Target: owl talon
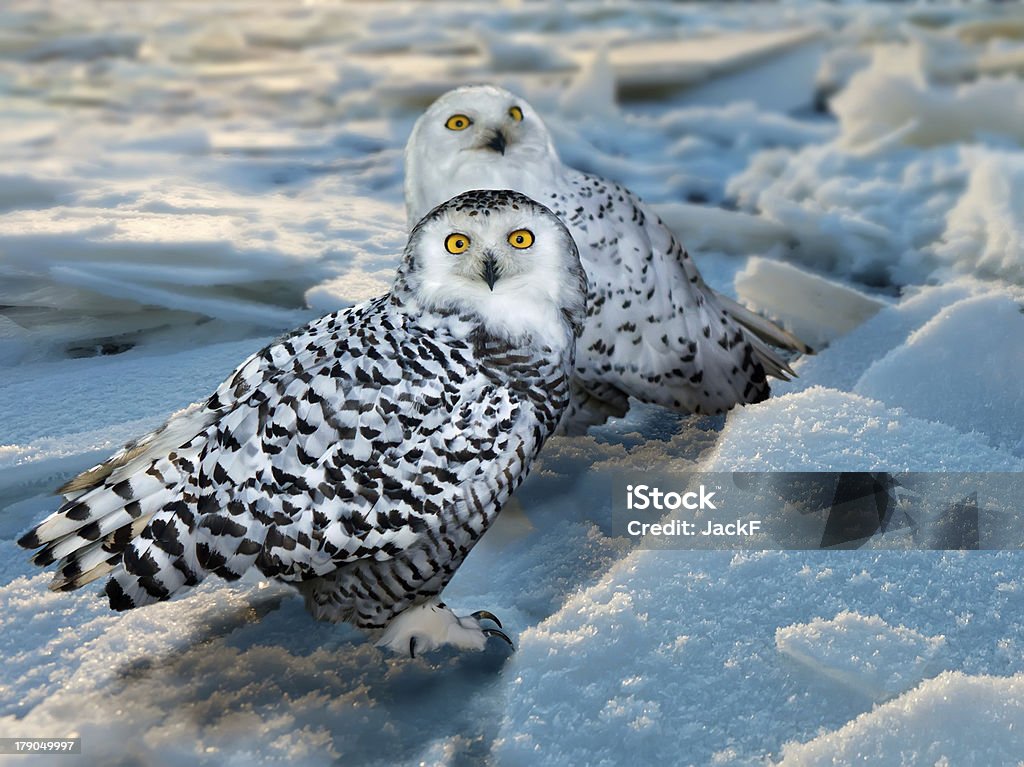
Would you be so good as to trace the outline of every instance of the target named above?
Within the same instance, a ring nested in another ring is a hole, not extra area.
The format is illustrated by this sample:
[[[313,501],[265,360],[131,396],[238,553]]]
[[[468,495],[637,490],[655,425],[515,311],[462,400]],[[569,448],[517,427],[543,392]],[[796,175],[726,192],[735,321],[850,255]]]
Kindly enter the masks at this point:
[[[484,628],[482,631],[484,635],[489,637],[494,636],[498,637],[505,641],[514,651],[515,647],[512,641],[506,633],[499,629],[489,628]]]
[[[503,628],[501,621],[492,613],[486,610],[479,610],[471,614],[471,617],[478,621],[485,620],[489,620],[495,623],[499,628]]]
[[[387,647],[395,652],[403,654],[407,651],[411,659],[447,644],[463,650],[483,650],[489,637],[497,636],[514,648],[512,640],[501,628],[501,623],[493,613],[483,610],[461,617],[437,602],[427,602],[404,610],[390,622],[377,642],[378,646]],[[498,628],[481,626],[481,620],[496,623]]]

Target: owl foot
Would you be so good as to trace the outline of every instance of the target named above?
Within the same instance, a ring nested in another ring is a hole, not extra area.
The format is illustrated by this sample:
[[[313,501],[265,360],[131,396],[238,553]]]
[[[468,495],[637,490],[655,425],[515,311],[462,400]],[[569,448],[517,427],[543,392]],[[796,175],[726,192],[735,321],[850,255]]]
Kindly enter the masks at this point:
[[[468,616],[457,616],[444,603],[431,601],[426,603],[406,609],[391,621],[376,644],[396,652],[408,652],[412,658],[419,653],[428,652],[446,644],[450,644],[461,649],[482,650],[490,636],[499,637],[514,648],[512,641],[501,628],[501,623],[493,614],[485,610],[475,612]],[[489,621],[497,624],[498,628],[481,626],[481,621]]]

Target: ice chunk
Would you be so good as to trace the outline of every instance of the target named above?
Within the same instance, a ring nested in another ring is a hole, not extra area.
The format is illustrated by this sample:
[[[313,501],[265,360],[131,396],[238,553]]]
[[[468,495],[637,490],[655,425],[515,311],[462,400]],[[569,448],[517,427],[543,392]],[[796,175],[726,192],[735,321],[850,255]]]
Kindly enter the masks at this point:
[[[594,585],[570,597],[556,614],[520,634],[520,648],[505,671],[504,719],[493,750],[497,763],[542,765],[619,763],[668,764],[680,763],[679,742],[687,744],[683,764],[764,765],[766,753],[778,754],[785,741],[809,741],[870,711],[873,701],[832,682],[813,685],[792,673],[793,664],[777,651],[777,627],[811,625],[822,611],[835,616],[850,610],[850,635],[874,642],[876,650],[895,665],[892,676],[910,685],[921,670],[913,659],[917,651],[939,663],[980,667],[974,658],[996,656],[987,632],[1001,633],[1006,618],[998,613],[1016,602],[1017,577],[1000,571],[1012,569],[1016,552],[978,552],[937,555],[933,552],[754,552],[647,551],[631,552]],[[966,736],[955,723],[956,699],[947,706],[949,735],[932,731],[928,716],[914,717],[901,732],[916,745]],[[1008,710],[1019,711],[1024,686],[1006,689]],[[991,749],[1021,747],[1019,736],[1005,737],[986,729],[986,736],[1003,740]],[[931,704],[910,693],[892,703],[928,710]],[[899,752],[897,739],[864,764],[891,764],[880,756]],[[981,704],[985,714],[999,716],[994,697]],[[842,664],[837,640],[833,656],[821,651],[832,663]],[[949,764],[1001,764],[1005,761],[977,762],[966,759]],[[867,627],[877,619],[860,616],[882,616],[874,634]],[[839,757],[834,764],[852,764],[855,760]],[[895,764],[934,764],[913,759]],[[971,612],[978,599],[986,608]],[[969,695],[964,705],[982,701]],[[943,644],[939,635],[956,635]],[[1002,719],[1002,727],[1020,720]]]
[[[910,415],[951,425],[965,432],[977,431],[986,434],[995,445],[1018,450],[1024,446],[1024,405],[1021,398],[1024,371],[1024,306],[1011,293],[999,291],[965,299],[943,310],[909,338],[907,342],[870,366],[854,388],[855,392],[903,409]]]
[[[962,433],[949,426],[915,418],[867,397],[815,386],[802,392],[776,397],[758,405],[734,411],[729,415],[719,443],[707,462],[711,471],[1019,471],[1024,469],[1024,461],[1006,452],[993,449],[983,435]]]
[[[742,255],[766,251],[788,241],[789,234],[785,228],[772,220],[742,212],[694,204],[671,202],[652,206],[666,225],[675,232],[693,254],[709,250]]]
[[[560,110],[565,114],[577,116],[584,115],[606,116],[617,114],[615,75],[610,66],[606,52],[602,49],[593,54],[592,58],[583,65],[561,97],[559,103]]]
[[[865,370],[874,362],[905,341],[912,332],[926,323],[940,310],[985,288],[971,281],[962,280],[948,285],[910,290],[900,302],[884,309],[859,327],[835,341],[816,355],[803,357],[794,364],[799,376],[794,382],[774,384],[773,390],[779,393],[797,391],[816,385],[846,390],[851,390]]]
[[[863,152],[874,151],[878,146],[896,144],[925,146],[971,140],[980,134],[998,134],[1024,142],[1024,83],[1014,77],[986,79],[949,88],[927,85],[912,73],[894,72],[884,57],[876,57],[871,66],[852,77],[848,86],[831,101],[831,108],[840,121],[843,146]]]
[[[753,256],[744,270],[736,276],[736,291],[740,300],[782,322],[787,329],[813,348],[817,349],[859,326],[889,305],[885,302],[849,287],[798,268],[793,265]]]
[[[893,627],[877,616],[867,616],[845,610],[830,620],[817,618],[807,623],[778,628],[774,640],[779,651],[817,673],[835,680],[879,701],[890,698],[915,686],[925,677],[938,671],[946,644],[944,636],[929,637],[904,626]]]
[[[969,160],[957,146],[938,146],[916,151],[899,146],[880,154],[863,157],[845,150],[835,142],[811,144],[795,151],[783,149],[765,150],[753,156],[747,168],[730,179],[725,190],[745,212],[756,212],[788,231],[786,258],[810,264],[820,271],[853,278],[872,286],[925,282],[937,266],[927,251],[943,232],[943,216],[960,200],[969,172]]]
[[[480,25],[475,31],[484,55],[484,66],[489,70],[495,72],[517,71],[524,72],[571,70],[575,66],[572,58],[559,52],[558,48],[552,45],[549,39],[538,37],[520,36],[510,36],[506,30],[494,31]]]
[[[946,217],[946,228],[941,241],[935,248],[936,255],[957,270],[1024,284],[1024,156],[1019,152],[979,152],[972,154],[973,166],[966,191]]]
[[[779,767],[811,767],[815,765],[855,764],[979,765],[1018,764],[1024,749],[1024,674],[1009,677],[971,676],[958,672],[948,672],[924,683],[919,687],[860,716],[839,729],[825,733],[805,743],[787,743],[783,749]]]
[[[619,46],[611,52],[610,59],[620,87],[638,90],[670,86],[681,86],[699,82],[717,74],[734,70],[808,42],[818,36],[822,30],[810,25],[778,30],[725,34],[704,40],[689,40],[682,46],[677,40],[647,41]]]

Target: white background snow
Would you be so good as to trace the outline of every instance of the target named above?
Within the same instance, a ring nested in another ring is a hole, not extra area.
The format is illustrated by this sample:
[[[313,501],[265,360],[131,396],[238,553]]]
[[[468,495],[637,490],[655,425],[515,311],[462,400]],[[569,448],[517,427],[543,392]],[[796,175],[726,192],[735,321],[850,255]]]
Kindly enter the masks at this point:
[[[765,470],[1024,471],[1024,14],[1019,5],[719,5],[602,2],[461,4],[11,0],[0,8],[0,643],[0,737],[81,736],[85,757],[32,757],[32,764],[401,764],[988,765],[1024,763],[1024,575],[1019,552],[832,551],[826,552],[649,551],[611,533],[609,471]],[[821,348],[771,400],[718,419],[687,419],[644,407],[584,438],[552,440],[533,474],[446,591],[458,610],[489,609],[501,616],[519,648],[405,659],[379,651],[354,629],[313,623],[289,589],[252,578],[230,585],[210,581],[185,598],[122,615],[110,613],[94,589],[53,595],[14,539],[54,507],[52,487],[212,389],[237,363],[282,330],[386,289],[403,242],[402,147],[419,110],[447,87],[486,79],[520,91],[546,116],[565,161],[624,182],[656,205],[688,244],[709,282],[781,319]]]

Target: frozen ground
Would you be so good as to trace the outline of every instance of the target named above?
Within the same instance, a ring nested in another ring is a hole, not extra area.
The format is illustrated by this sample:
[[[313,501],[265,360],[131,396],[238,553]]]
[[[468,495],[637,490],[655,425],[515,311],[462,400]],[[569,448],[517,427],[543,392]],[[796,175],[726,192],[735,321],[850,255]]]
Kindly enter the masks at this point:
[[[13,0],[0,9],[0,598],[0,737],[80,735],[90,764],[449,764],[992,765],[1024,762],[1024,582],[1019,553],[894,551],[764,552],[643,550],[611,533],[609,473],[665,469],[1024,471],[1024,80],[1024,14],[1015,6],[683,5],[652,3],[358,4],[262,2],[100,2]],[[251,578],[234,585],[208,582],[189,597],[124,615],[111,614],[93,592],[53,595],[13,540],[54,506],[53,486],[205,393],[265,340],[305,319],[384,290],[403,240],[401,149],[419,109],[446,86],[484,78],[520,90],[547,116],[566,161],[625,182],[657,205],[688,242],[710,283],[779,316],[822,348],[772,400],[717,420],[683,419],[645,407],[583,439],[552,441],[537,470],[454,579],[446,599],[461,610],[488,608],[502,617],[519,647],[411,660],[384,655],[351,629],[312,623],[289,590]]]

